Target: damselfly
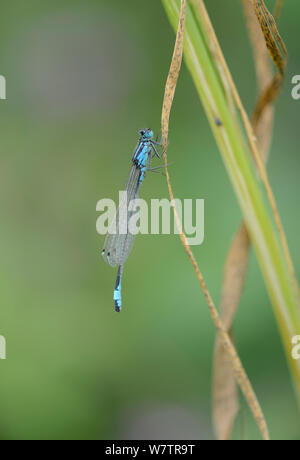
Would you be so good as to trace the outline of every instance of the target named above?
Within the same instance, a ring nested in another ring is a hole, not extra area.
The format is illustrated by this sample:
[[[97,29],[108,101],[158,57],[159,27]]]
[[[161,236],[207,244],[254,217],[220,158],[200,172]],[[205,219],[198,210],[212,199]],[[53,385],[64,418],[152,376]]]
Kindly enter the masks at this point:
[[[138,198],[139,190],[147,171],[154,171],[159,168],[151,168],[151,162],[154,157],[162,158],[158,151],[162,144],[153,139],[154,135],[152,130],[148,129],[139,130],[140,137],[132,159],[132,166],[126,187],[126,196],[124,201],[120,203],[113,222],[108,231],[102,252],[104,259],[110,266],[114,267],[118,266],[118,270],[114,293],[114,304],[116,312],[120,312],[122,307],[121,294],[121,288],[123,271],[123,267],[133,247],[135,235],[129,232],[128,223],[133,212],[130,207],[131,202]]]

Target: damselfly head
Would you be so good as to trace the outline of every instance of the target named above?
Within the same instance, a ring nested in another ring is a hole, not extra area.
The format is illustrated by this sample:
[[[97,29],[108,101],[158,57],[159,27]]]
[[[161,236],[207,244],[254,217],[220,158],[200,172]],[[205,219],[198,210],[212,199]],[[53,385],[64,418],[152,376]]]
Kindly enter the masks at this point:
[[[152,130],[150,129],[143,129],[139,131],[140,136],[144,139],[147,140],[149,140],[153,138],[154,134]]]

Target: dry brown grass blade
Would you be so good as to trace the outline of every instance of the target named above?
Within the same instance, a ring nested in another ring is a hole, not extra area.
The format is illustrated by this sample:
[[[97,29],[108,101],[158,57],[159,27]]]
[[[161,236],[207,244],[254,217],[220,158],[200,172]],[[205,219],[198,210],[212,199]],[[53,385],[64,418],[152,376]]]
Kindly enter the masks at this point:
[[[259,25],[250,0],[242,0],[244,10],[244,14],[246,18],[246,23],[253,51],[259,94],[264,94],[271,83],[273,78],[273,72],[271,63],[269,57],[268,50],[266,49],[264,37]],[[262,158],[266,162],[269,153],[273,130],[274,108],[272,103],[265,105],[257,122],[255,132],[258,140],[259,148]]]
[[[300,309],[300,292],[298,283],[284,230],[281,221],[273,192],[269,182],[267,173],[263,163],[263,159],[260,155],[255,140],[257,139],[252,135],[253,127],[251,126],[238,94],[232,81],[234,96],[242,117],[248,137],[252,154],[267,193],[281,241],[291,278],[292,278],[295,295]],[[279,33],[274,19],[265,6],[263,0],[251,0],[252,3],[266,41],[267,47],[274,62],[278,69],[278,74],[275,75],[276,82],[274,82],[275,87],[280,83],[281,88],[287,62],[287,50],[283,41]],[[254,129],[260,117],[260,113],[266,105],[268,99],[268,95],[262,98],[258,102],[253,119]],[[269,92],[274,96],[274,91],[271,86],[266,90],[265,95]],[[284,56],[279,57],[280,49]],[[230,73],[228,68],[229,78],[231,78]],[[269,99],[269,104],[273,101]],[[279,88],[277,95],[281,89]],[[276,43],[276,39],[279,46]]]
[[[240,113],[245,129],[249,143],[250,150],[254,161],[265,188],[279,235],[283,251],[288,267],[289,272],[292,280],[295,294],[295,298],[300,308],[300,292],[292,259],[290,253],[287,241],[283,227],[278,210],[276,201],[269,181],[267,172],[261,155],[258,148],[257,139],[254,133],[253,127],[250,122],[234,82],[230,71],[228,67],[213,29],[211,27],[211,36],[215,43],[219,58],[230,86],[236,105]],[[210,25],[210,21],[204,5],[203,0],[189,0],[194,3],[197,7],[203,5],[206,15],[205,19]],[[255,5],[255,0],[248,0],[254,3]]]
[[[182,229],[181,221],[176,209],[173,192],[167,165],[167,150],[168,142],[169,122],[171,110],[178,78],[181,68],[183,52],[184,32],[186,5],[186,0],[181,0],[181,8],[180,17],[173,56],[167,80],[163,104],[162,117],[162,134],[165,152],[164,157],[166,175],[169,193],[172,204],[177,225],[180,232],[180,237],[184,248],[191,262],[202,289],[214,324],[218,332],[220,340],[231,364],[235,378],[239,385],[251,410],[264,440],[269,440],[269,433],[263,413],[254,391],[243,367],[239,357],[214,304],[213,300],[208,290],[202,274],[187,240],[186,236]]]
[[[236,235],[230,248],[224,270],[224,276],[220,309],[223,321],[230,333],[235,314],[240,302],[244,287],[251,243],[245,224],[242,223]],[[224,350],[218,339],[215,346],[213,392],[213,414],[215,431],[219,439],[230,439],[234,423],[238,410],[238,399],[235,382]],[[242,0],[248,29],[253,51],[256,70],[259,94],[265,94],[266,90],[272,85],[273,74],[268,52],[265,46],[265,40],[250,0]],[[274,106],[269,102],[263,106],[256,123],[255,131],[263,161],[267,161],[273,130]],[[283,2],[278,2],[276,10],[278,15]]]
[[[232,242],[224,268],[224,276],[220,306],[221,316],[228,332],[230,332],[235,314],[240,302],[246,278],[249,253],[251,244],[245,224],[242,223]],[[215,431],[218,439],[230,439],[233,427],[238,410],[238,396],[232,370],[220,341],[217,339],[215,344],[213,390],[213,415]],[[264,39],[259,26],[251,4],[248,0],[243,0],[244,9],[255,60],[259,93],[264,92],[272,80],[272,70],[267,50],[264,44]],[[268,104],[261,113],[256,128],[256,133],[263,158],[266,162],[272,137],[273,117],[274,110],[272,105]]]
[[[259,98],[254,112],[252,121],[254,130],[256,130],[263,111],[264,111],[265,107],[272,103],[277,97],[282,87],[287,64],[287,49],[278,31],[276,23],[273,17],[266,7],[263,0],[251,0],[251,2],[263,33],[265,41],[271,57],[278,71],[269,85],[262,93]],[[276,6],[275,14],[278,16],[282,5],[281,1]]]
[[[238,392],[232,369],[228,357],[218,336],[215,345],[213,372],[213,418],[214,428],[217,439],[222,440],[230,440],[235,420],[239,410]],[[227,257],[224,269],[224,276],[220,309],[221,317],[227,332],[231,334],[232,323],[242,295],[246,277],[250,245],[250,241],[246,227],[243,223],[239,229],[234,238]]]
[[[260,154],[257,146],[253,128],[250,123],[247,115],[233,81],[229,70],[224,59],[224,64],[226,68],[226,72],[231,85],[235,101],[240,111],[241,115],[247,134],[252,155],[259,172],[267,194],[280,238],[283,250],[293,284],[295,296],[300,309],[300,291],[292,259],[290,253],[286,237],[281,221],[276,202],[268,177],[264,164],[263,158]],[[265,6],[263,0],[250,0],[260,24],[270,54],[278,69],[278,74],[274,77],[278,79],[283,78],[287,61],[287,51],[284,43],[279,33],[274,19]],[[255,128],[260,117],[259,112],[266,107],[266,100],[263,102],[264,97],[262,97],[257,106],[255,111],[256,113],[253,118]],[[279,55],[281,49],[283,57]],[[273,102],[269,99],[269,103]],[[276,9],[279,13],[279,8]],[[276,44],[276,40],[279,46]]]
[[[213,388],[213,414],[214,426],[217,438],[221,440],[230,438],[239,406],[237,388],[230,363],[221,342],[217,336],[214,357]],[[220,310],[222,320],[227,332],[231,334],[231,327],[243,290],[246,277],[250,245],[250,241],[246,227],[243,222],[233,240],[225,265]],[[246,0],[248,23],[250,30],[250,36],[253,43],[259,89],[259,92],[263,92],[272,79],[273,74],[268,52],[265,46],[264,38],[257,21],[250,0]],[[191,0],[197,8],[202,19],[209,40],[209,44],[217,66],[223,69],[222,75],[224,75],[224,64],[225,60],[206,9],[203,0]],[[267,105],[261,115],[257,135],[264,159],[266,159],[272,137],[273,115],[273,106]],[[225,78],[227,82],[223,87],[233,89],[225,71]]]

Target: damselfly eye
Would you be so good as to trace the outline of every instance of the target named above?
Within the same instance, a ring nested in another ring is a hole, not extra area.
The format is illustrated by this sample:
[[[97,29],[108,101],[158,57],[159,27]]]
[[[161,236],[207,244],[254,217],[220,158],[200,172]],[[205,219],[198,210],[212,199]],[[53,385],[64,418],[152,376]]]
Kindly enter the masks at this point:
[[[141,130],[140,133],[141,136],[144,136],[145,132],[144,130]]]

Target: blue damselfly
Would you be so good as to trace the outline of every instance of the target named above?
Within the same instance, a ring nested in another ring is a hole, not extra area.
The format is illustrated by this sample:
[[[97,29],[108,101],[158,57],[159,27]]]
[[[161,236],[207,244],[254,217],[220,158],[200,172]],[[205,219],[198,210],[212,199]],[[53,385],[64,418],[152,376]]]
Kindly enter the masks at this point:
[[[118,272],[114,292],[114,304],[116,312],[120,312],[122,307],[121,294],[121,288],[123,271],[123,267],[133,247],[135,235],[129,232],[128,223],[133,212],[130,207],[131,202],[138,198],[139,190],[147,171],[154,171],[159,168],[151,168],[151,162],[154,157],[162,158],[158,151],[162,144],[153,139],[154,135],[152,130],[148,129],[144,129],[139,131],[140,138],[132,158],[132,165],[127,184],[125,197],[119,205],[114,219],[108,231],[102,252],[103,258],[110,266],[114,267],[118,266]]]

